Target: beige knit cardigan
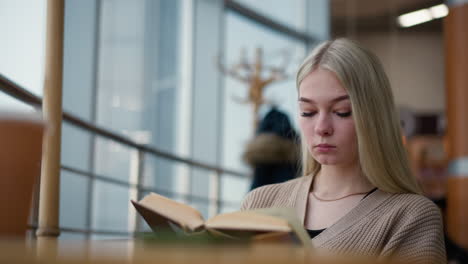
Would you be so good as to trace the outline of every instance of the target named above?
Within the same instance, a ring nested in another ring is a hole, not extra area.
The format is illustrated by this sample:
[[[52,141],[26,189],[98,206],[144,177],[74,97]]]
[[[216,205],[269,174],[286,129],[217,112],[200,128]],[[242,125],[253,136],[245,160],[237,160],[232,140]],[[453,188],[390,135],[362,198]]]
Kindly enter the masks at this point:
[[[356,207],[313,239],[312,244],[317,249],[330,251],[334,253],[345,254],[372,255],[381,258],[391,258],[396,257],[405,259],[413,263],[446,263],[446,256],[444,244],[442,220],[440,211],[435,204],[423,196],[414,194],[391,194],[380,190],[376,190],[360,202]],[[312,182],[312,176],[306,176],[283,183],[263,186],[254,190],[247,195],[242,205],[241,210],[274,207],[294,207],[299,218],[304,223],[309,192]]]

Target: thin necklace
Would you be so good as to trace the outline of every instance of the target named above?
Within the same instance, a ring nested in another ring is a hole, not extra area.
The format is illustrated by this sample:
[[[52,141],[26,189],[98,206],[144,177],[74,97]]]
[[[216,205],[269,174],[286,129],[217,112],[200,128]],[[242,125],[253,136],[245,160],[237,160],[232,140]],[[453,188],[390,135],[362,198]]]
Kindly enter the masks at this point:
[[[367,194],[369,192],[362,192],[349,194],[345,196],[335,199],[327,199],[319,198],[313,191],[312,194],[314,197],[315,198],[320,201],[325,202],[330,202],[340,200],[346,198],[350,196],[359,195]]]

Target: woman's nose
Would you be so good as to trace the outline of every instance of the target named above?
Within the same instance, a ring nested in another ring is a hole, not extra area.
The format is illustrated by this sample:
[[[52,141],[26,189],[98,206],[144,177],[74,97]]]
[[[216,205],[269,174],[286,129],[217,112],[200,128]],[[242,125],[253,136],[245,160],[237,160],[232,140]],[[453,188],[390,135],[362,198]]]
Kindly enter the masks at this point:
[[[329,116],[324,115],[320,115],[318,119],[316,125],[315,130],[316,128],[316,133],[321,136],[329,136],[333,134],[333,126]]]

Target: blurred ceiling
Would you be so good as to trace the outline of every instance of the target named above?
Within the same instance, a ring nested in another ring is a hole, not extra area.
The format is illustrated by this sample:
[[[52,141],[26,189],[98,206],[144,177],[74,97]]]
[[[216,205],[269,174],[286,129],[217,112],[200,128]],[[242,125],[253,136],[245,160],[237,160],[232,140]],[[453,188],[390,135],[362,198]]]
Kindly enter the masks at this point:
[[[410,12],[440,4],[445,2],[442,0],[331,0],[332,35],[336,36],[353,34],[372,33],[376,32],[407,31],[415,32],[420,31],[425,31],[442,32],[442,20],[438,19],[430,22],[403,29],[398,26],[396,21],[398,16]]]

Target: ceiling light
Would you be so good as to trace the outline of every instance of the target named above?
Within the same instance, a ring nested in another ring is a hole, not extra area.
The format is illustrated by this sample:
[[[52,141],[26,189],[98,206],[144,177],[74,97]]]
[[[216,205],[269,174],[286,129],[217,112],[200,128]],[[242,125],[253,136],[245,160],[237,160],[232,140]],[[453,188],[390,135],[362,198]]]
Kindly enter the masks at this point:
[[[398,17],[398,24],[402,27],[410,27],[419,24],[424,23],[429,21],[447,16],[448,12],[448,8],[445,4],[441,4],[429,8],[423,9],[405,14]]]
[[[430,8],[429,9],[431,13],[433,18],[435,19],[440,18],[447,16],[449,11],[447,6],[444,4],[439,4],[441,5],[434,6]]]

